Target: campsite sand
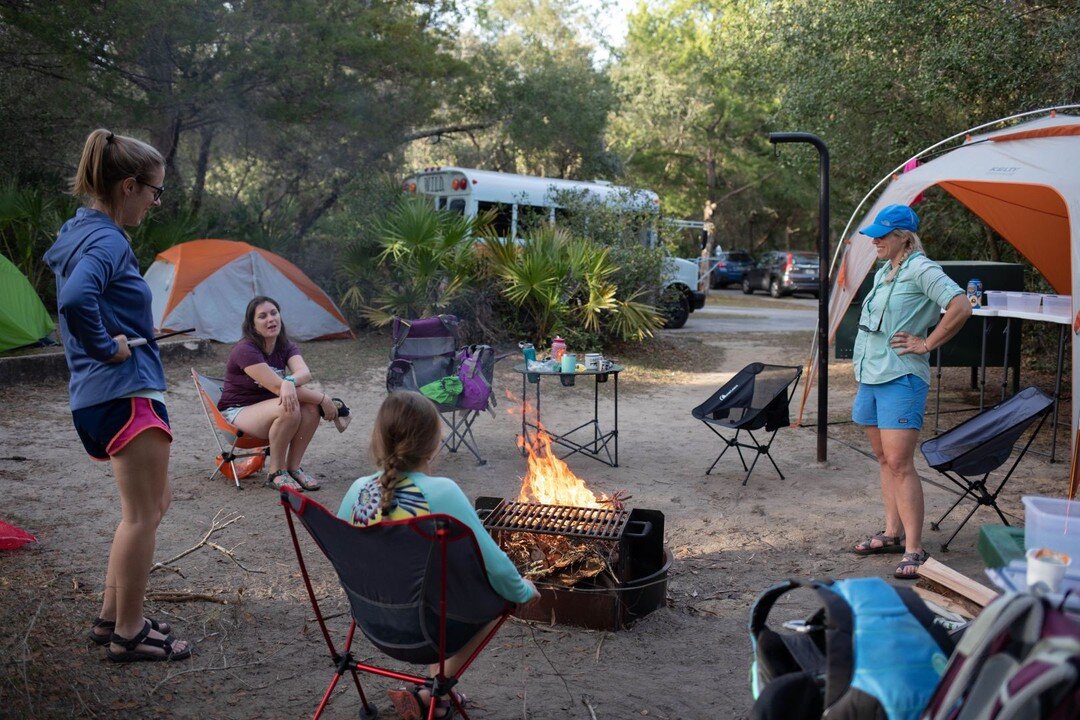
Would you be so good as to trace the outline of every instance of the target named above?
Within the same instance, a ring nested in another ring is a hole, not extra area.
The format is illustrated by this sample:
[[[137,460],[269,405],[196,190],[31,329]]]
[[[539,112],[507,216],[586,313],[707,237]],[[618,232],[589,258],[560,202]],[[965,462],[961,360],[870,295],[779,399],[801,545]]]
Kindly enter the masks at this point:
[[[787,480],[761,465],[744,488],[737,462],[724,462],[710,478],[703,473],[719,449],[711,433],[690,417],[689,410],[744,364],[757,360],[789,364],[804,361],[811,334],[697,336],[692,319],[685,330],[663,334],[647,353],[611,353],[629,365],[620,382],[620,468],[576,458],[570,465],[598,491],[632,493],[629,505],[665,512],[668,544],[674,554],[667,606],[618,634],[510,622],[465,677],[477,718],[583,718],[645,717],[675,719],[746,717],[749,709],[747,613],[759,591],[782,577],[890,575],[897,556],[857,558],[842,549],[880,526],[876,466],[859,431],[845,422],[854,390],[849,363],[832,366],[829,462],[816,463],[814,426],[780,432],[773,450]],[[119,512],[108,466],[88,461],[70,424],[63,382],[0,388],[0,488],[5,499],[0,517],[37,533],[39,544],[0,556],[0,716],[25,718],[92,717],[294,718],[310,715],[332,671],[300,579],[276,494],[250,478],[239,493],[226,481],[205,479],[215,453],[185,365],[168,365],[168,404],[175,434],[171,470],[175,501],[159,532],[156,559],[166,559],[196,544],[219,509],[244,515],[214,539],[255,572],[248,572],[206,547],[176,563],[185,576],[160,571],[151,577],[150,590],[202,594],[228,602],[150,602],[151,614],[173,620],[181,636],[198,641],[198,655],[189,663],[112,666],[82,638],[98,607],[107,551]],[[326,425],[317,434],[305,465],[325,483],[315,499],[335,507],[352,479],[370,468],[365,452],[373,414],[382,398],[387,337],[373,334],[355,342],[307,343],[303,353],[326,389],[350,402],[357,419],[343,436]],[[468,455],[442,456],[437,471],[456,478],[469,496],[515,494],[524,463],[515,449],[516,420],[501,400],[496,418],[482,417],[475,428],[488,464],[477,468]],[[1003,494],[1002,507],[1019,519],[1021,494],[1063,494],[1068,468],[1031,456]],[[940,559],[979,580],[982,566],[974,547],[979,522],[995,519],[982,509]],[[552,421],[591,411],[588,388],[578,387],[544,399]],[[313,561],[315,588],[331,614],[346,606],[326,563]],[[947,372],[946,406],[976,402],[963,369]],[[325,718],[354,718],[359,705],[350,682],[343,682]],[[196,366],[207,373],[220,373],[228,348],[218,346]],[[391,718],[383,691],[396,683],[365,678],[369,694]],[[928,486],[928,515],[937,517],[953,497]],[[521,381],[501,362],[497,389],[518,392]],[[780,618],[798,617],[796,606],[780,606]],[[368,645],[358,644],[360,657],[376,657]],[[345,617],[330,621],[335,632],[344,631]],[[941,534],[928,532],[932,553]],[[964,415],[943,415],[947,426]],[[922,476],[937,477],[919,461]]]

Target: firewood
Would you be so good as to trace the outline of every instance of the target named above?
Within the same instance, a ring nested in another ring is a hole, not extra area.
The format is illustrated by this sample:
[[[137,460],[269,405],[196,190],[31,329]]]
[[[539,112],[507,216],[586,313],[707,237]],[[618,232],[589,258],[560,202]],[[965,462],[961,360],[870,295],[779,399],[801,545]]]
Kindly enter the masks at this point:
[[[973,602],[981,608],[985,606],[998,596],[997,592],[983,585],[972,580],[942,563],[929,557],[918,569],[917,574],[921,577],[931,580],[955,592]]]
[[[911,589],[924,600],[935,604],[945,610],[969,620],[974,618],[975,614],[968,606],[970,603],[959,602],[952,599],[943,594],[927,588],[916,585]]]

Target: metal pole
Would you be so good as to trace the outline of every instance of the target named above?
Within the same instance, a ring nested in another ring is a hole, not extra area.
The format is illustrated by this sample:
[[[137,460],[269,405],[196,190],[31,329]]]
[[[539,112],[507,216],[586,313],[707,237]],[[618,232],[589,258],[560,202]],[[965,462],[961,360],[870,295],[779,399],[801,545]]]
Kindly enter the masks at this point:
[[[829,292],[830,234],[829,177],[830,165],[827,145],[815,134],[801,132],[769,133],[770,143],[810,143],[817,149],[819,154],[819,285],[818,348],[819,377],[818,384],[817,462],[827,461],[828,379],[829,344],[828,339],[829,313]]]

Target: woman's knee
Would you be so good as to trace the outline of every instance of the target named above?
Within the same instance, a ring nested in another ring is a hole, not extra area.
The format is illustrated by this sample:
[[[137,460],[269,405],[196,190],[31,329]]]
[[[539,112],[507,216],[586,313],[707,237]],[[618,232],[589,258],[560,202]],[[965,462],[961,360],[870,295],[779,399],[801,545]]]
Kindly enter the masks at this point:
[[[914,456],[903,453],[885,453],[883,465],[894,478],[901,480],[910,475],[914,470]]]
[[[309,422],[318,418],[319,416],[319,407],[317,404],[307,403],[300,403],[300,414],[303,421]]]

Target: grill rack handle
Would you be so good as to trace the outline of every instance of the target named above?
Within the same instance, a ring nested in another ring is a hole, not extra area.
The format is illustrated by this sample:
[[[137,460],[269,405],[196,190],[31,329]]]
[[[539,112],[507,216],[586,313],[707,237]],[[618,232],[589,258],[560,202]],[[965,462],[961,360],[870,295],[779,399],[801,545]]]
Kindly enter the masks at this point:
[[[627,522],[624,531],[623,536],[637,539],[644,538],[652,534],[653,526],[652,521],[642,520],[632,520]],[[641,529],[637,529],[639,525]]]

